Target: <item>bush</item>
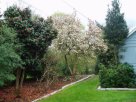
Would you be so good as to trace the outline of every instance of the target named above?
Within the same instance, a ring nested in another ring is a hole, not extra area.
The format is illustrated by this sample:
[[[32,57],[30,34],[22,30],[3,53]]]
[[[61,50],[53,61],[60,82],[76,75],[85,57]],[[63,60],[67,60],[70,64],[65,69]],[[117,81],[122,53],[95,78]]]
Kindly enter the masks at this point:
[[[104,65],[101,65],[101,69],[99,73],[100,83],[101,87],[108,88],[106,87],[111,88],[109,87],[123,88],[127,87],[128,88],[136,87],[136,75],[134,71],[133,67],[128,64],[120,64],[116,66],[113,66],[107,69]]]
[[[50,46],[47,52],[46,51],[46,56],[44,56],[44,63],[45,63],[47,59],[48,63],[51,64],[51,67],[53,66],[54,68],[54,69],[59,77],[65,77],[70,75],[69,69],[67,68],[66,67],[66,63],[64,57],[64,53],[62,53],[56,49],[51,47]],[[73,71],[73,68],[75,64],[76,63],[76,72],[77,75],[86,74],[90,74],[94,73],[94,69],[96,61],[96,58],[92,58],[91,56],[81,56],[76,60],[78,60],[77,64],[75,58],[76,57],[72,54],[71,54],[67,56],[69,65],[69,66]],[[52,65],[51,63],[54,62],[55,60],[55,65]]]

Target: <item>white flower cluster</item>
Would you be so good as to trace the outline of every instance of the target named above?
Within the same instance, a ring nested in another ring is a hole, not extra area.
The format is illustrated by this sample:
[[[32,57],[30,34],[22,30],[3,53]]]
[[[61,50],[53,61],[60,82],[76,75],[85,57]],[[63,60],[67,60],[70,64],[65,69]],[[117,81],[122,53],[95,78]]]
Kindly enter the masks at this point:
[[[107,47],[104,42],[102,38],[102,30],[98,27],[92,22],[89,19],[89,29],[86,31],[84,30],[82,25],[79,19],[77,19],[75,14],[70,15],[64,14],[56,14],[52,16],[52,18],[54,23],[54,27],[58,30],[58,34],[57,38],[53,41],[52,46],[53,46],[59,50],[65,53],[65,54],[72,53],[78,53],[76,54],[84,53],[86,54],[92,52],[100,51],[104,51],[108,48]]]

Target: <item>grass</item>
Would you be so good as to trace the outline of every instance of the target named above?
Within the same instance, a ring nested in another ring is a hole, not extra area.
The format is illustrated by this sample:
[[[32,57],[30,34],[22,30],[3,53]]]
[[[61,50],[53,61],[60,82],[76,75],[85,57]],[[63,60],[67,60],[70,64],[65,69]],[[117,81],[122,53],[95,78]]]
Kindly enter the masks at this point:
[[[94,77],[82,82],[78,83],[75,85],[71,86],[60,92],[54,95],[40,101],[38,102],[136,102],[136,91],[102,91],[95,89],[97,88],[99,84],[98,78],[99,77],[95,76]]]

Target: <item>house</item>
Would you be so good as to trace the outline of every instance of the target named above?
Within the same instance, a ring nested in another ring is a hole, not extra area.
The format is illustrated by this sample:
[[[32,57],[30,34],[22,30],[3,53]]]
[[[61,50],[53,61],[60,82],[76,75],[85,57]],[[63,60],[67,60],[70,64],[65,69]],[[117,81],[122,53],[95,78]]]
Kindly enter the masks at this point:
[[[125,43],[121,48],[119,54],[121,64],[122,63],[127,63],[131,65],[133,65],[135,71],[136,73],[136,28],[134,29],[131,31],[130,31],[128,36],[126,40],[125,39]]]

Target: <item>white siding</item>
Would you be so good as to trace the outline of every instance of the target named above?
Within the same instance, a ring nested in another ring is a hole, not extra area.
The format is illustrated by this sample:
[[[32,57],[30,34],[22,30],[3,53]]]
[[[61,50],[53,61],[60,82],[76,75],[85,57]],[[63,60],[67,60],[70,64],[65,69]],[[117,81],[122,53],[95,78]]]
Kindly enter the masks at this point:
[[[120,54],[119,52],[120,58],[120,62],[124,63],[128,63],[134,66],[135,73],[136,71],[136,32],[135,32],[127,38],[125,42],[125,45],[121,47],[123,48],[120,49]]]

